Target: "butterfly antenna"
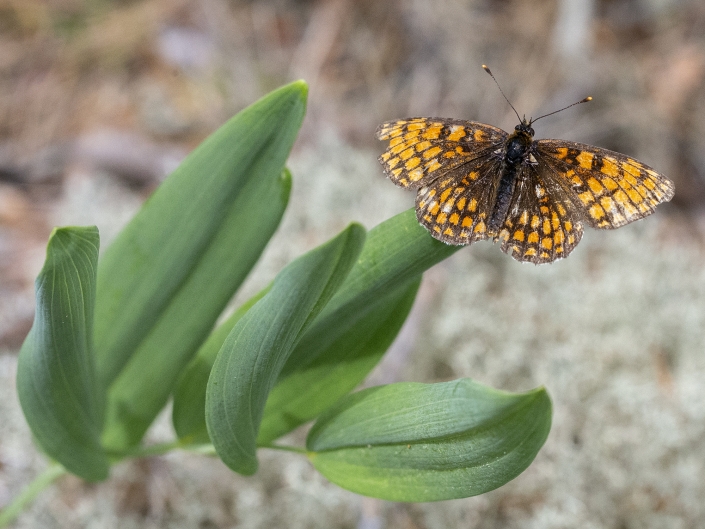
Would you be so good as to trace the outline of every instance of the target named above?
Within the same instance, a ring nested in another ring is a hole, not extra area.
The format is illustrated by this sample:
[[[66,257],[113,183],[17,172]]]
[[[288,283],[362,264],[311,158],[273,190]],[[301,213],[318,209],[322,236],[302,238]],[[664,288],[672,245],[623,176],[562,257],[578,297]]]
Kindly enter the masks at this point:
[[[521,123],[522,119],[520,118],[518,113],[506,96],[502,90],[499,84],[494,76],[488,67],[484,64],[483,63],[482,67],[492,78],[498,87],[501,93],[505,99],[517,116],[517,117]]]
[[[550,113],[543,115],[538,118],[534,119],[533,118],[530,120],[530,124],[531,124],[543,118],[557,113],[577,105],[580,104],[588,102],[592,100],[592,96],[588,96],[582,100],[567,106],[559,110],[554,111]]]

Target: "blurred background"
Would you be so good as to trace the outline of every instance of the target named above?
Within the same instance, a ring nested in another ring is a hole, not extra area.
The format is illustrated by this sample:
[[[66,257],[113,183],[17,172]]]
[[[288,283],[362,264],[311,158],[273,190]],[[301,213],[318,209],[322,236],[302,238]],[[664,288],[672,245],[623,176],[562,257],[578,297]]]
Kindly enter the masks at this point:
[[[300,457],[262,451],[260,472],[252,478],[237,477],[216,460],[181,453],[116,466],[108,483],[89,485],[68,476],[46,491],[18,521],[16,527],[345,528],[693,528],[705,526],[705,357],[702,338],[705,327],[704,219],[705,181],[705,3],[700,0],[386,0],[0,0],[0,508],[45,467],[21,414],[14,386],[17,353],[34,317],[33,280],[42,266],[46,241],[53,226],[98,224],[103,248],[179,161],[230,116],[277,86],[301,77],[310,83],[308,113],[290,161],[295,186],[282,226],[237,299],[244,299],[264,286],[289,260],[329,238],[353,220],[372,226],[414,205],[414,196],[386,181],[376,160],[384,147],[373,138],[377,125],[388,118],[438,116],[483,121],[511,131],[518,120],[480,64],[487,63],[519,113],[536,117],[591,95],[594,100],[541,121],[536,136],[580,141],[626,153],[668,175],[676,184],[676,197],[647,219],[609,233],[589,230],[569,259],[538,267],[517,263],[486,242],[472,246],[428,271],[410,320],[368,384],[405,380],[438,381],[467,376],[501,389],[518,392],[545,384],[554,402],[553,432],[531,468],[508,485],[481,497],[430,504],[395,504],[358,497],[329,484]],[[166,413],[150,432],[150,440],[169,440],[172,436]],[[306,431],[291,435],[300,443]]]

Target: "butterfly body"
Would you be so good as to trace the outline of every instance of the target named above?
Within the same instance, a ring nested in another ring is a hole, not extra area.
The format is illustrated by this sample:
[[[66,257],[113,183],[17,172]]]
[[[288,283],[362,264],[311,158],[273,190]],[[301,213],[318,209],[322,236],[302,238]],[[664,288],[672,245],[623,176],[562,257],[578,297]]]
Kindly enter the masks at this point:
[[[565,257],[573,250],[581,238],[584,224],[600,229],[615,228],[649,215],[659,203],[670,200],[674,191],[672,182],[662,174],[627,156],[593,146],[560,140],[535,140],[531,121],[523,119],[511,134],[490,125],[476,122],[442,118],[411,118],[384,123],[377,130],[378,139],[389,141],[387,150],[379,157],[385,172],[394,183],[402,187],[417,190],[416,207],[418,221],[436,238],[446,243],[460,245],[488,239],[501,243],[501,249],[519,261],[541,264]]]
[[[530,163],[531,149],[533,142],[533,130],[524,119],[522,124],[518,125],[513,133],[507,137],[503,149],[495,151],[497,155],[502,157],[502,163],[500,171],[501,177],[498,184],[496,196],[493,201],[494,205],[487,224],[489,234],[494,236],[504,222],[509,211],[509,207],[516,188],[517,178],[521,177],[521,168],[523,163]]]

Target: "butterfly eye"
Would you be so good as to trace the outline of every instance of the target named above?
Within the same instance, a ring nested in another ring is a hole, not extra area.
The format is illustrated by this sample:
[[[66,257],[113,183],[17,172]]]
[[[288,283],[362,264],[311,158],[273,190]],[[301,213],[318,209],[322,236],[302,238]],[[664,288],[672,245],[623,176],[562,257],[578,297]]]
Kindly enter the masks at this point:
[[[515,130],[517,131],[521,130],[521,124],[516,126],[515,125]]]
[[[528,131],[531,136],[534,136],[535,133],[533,128],[530,127]]]

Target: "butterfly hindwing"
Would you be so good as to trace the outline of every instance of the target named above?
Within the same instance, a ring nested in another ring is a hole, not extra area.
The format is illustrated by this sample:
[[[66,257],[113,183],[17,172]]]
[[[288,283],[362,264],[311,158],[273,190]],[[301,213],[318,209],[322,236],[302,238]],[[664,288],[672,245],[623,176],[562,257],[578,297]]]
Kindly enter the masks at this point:
[[[416,209],[418,221],[429,230],[434,237],[449,244],[462,245],[491,237],[487,227],[487,221],[491,212],[499,168],[499,163],[496,157],[485,154],[447,172],[443,175],[417,191]]]
[[[582,225],[576,218],[576,207],[570,197],[543,164],[539,163],[534,165],[524,165],[518,178],[507,217],[495,239],[501,241],[501,249],[516,260],[538,264],[547,263],[566,256],[575,248],[582,236]]]

